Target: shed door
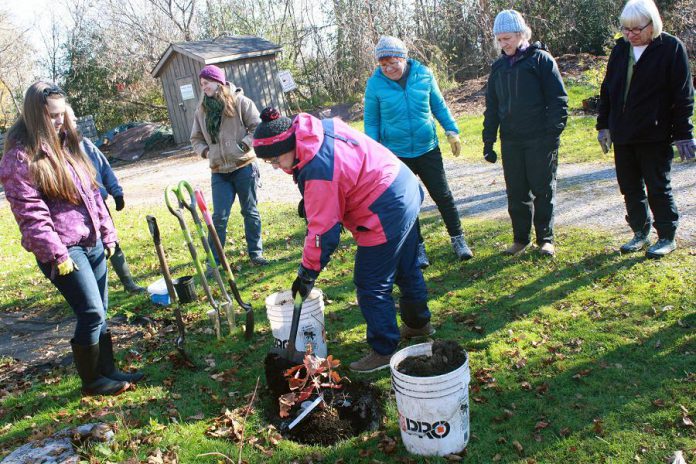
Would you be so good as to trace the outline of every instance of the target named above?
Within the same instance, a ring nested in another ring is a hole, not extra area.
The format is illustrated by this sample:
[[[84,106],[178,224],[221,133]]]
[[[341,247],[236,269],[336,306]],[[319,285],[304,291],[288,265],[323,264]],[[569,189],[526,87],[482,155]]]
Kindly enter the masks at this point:
[[[189,77],[176,79],[177,87],[177,93],[179,100],[178,105],[184,116],[186,123],[187,130],[190,132],[193,122],[194,116],[198,101],[196,94],[197,86],[193,78]]]

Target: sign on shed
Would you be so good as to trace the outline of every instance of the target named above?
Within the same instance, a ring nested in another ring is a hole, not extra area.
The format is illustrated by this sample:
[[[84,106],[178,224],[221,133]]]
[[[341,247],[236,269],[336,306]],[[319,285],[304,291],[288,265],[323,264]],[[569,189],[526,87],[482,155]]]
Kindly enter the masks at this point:
[[[281,70],[278,74],[278,78],[280,81],[283,92],[287,93],[297,88],[296,84],[289,70]]]

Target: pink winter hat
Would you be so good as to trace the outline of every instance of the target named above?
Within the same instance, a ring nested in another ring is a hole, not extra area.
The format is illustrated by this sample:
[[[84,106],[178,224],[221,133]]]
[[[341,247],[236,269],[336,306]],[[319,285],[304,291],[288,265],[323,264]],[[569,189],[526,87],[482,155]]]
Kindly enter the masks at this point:
[[[226,80],[224,71],[220,68],[214,65],[207,65],[199,72],[199,78],[204,78],[210,81],[218,82],[218,83],[225,86]]]

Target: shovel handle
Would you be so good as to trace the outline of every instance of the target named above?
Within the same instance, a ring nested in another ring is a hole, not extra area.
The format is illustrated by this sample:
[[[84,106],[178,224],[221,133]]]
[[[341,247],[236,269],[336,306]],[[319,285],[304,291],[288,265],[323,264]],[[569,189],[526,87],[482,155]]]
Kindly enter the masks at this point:
[[[300,318],[303,304],[306,298],[301,296],[299,291],[295,294],[294,301],[294,305],[290,332],[287,349],[288,359],[292,361],[294,358],[297,351],[296,348],[296,341]]]
[[[228,280],[234,299],[240,307],[246,311],[247,315],[247,321],[251,321],[251,324],[247,324],[247,337],[249,337],[249,327],[251,326],[253,333],[253,311],[250,304],[243,301],[235,280],[234,275],[228,262],[222,245],[213,224],[202,189],[198,188],[195,191],[196,201],[201,212],[208,227],[209,233],[218,255],[221,264],[227,276]]]
[[[208,225],[213,225],[212,220],[203,192],[199,187],[195,191],[196,202],[204,218],[204,222]]]

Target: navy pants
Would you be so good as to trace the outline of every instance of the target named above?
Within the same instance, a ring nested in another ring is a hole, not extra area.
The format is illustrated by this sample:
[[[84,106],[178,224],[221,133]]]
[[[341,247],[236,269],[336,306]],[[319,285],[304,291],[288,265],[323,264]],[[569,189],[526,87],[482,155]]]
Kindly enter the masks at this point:
[[[409,167],[412,172],[418,176],[423,183],[432,199],[436,204],[446,226],[448,233],[451,237],[455,236],[462,235],[461,221],[446,177],[440,147],[436,148],[420,156],[412,158],[398,158]],[[420,241],[423,241],[420,230],[420,225],[417,223],[417,231]]]
[[[107,270],[102,242],[99,239],[95,247],[72,246],[68,248],[70,257],[79,268],[64,276],[57,275],[57,271],[52,283],[59,291],[73,310],[77,318],[74,336],[75,343],[84,346],[89,346],[98,343],[100,334],[104,334],[107,329],[106,316],[108,305]],[[53,268],[52,263],[39,263],[39,266],[44,275],[50,279]]]
[[[679,216],[676,204],[673,197],[671,185],[671,165],[674,154],[671,145],[667,142],[614,146],[614,153],[617,179],[621,192],[624,197],[627,213],[626,219],[634,232],[648,232],[651,224],[650,210],[654,219],[654,226],[660,238],[673,240],[678,224]]]
[[[228,223],[232,206],[236,197],[238,197],[244,222],[245,235],[249,257],[254,258],[262,256],[261,219],[257,207],[257,184],[259,176],[258,168],[254,162],[244,167],[230,173],[212,173],[211,179],[213,206],[212,220],[217,233],[223,246],[225,245]],[[219,263],[216,249],[211,241],[210,245],[217,263]]]
[[[414,224],[404,234],[381,245],[368,247],[358,246],[354,270],[354,281],[356,288],[358,303],[367,324],[367,342],[376,353],[387,355],[394,353],[400,340],[400,334],[396,318],[396,310],[392,294],[394,283],[400,287],[402,302],[415,303],[418,309],[411,309],[415,305],[400,305],[409,309],[402,310],[401,319],[408,327],[421,328],[430,321],[430,313],[427,306],[427,290],[421,269],[417,265],[416,258],[418,242],[418,234]]]
[[[558,148],[557,141],[548,141],[543,138],[517,141],[510,141],[501,138],[501,150],[509,213],[513,228],[514,242],[527,245],[530,241],[531,227],[533,222],[536,235],[536,242],[540,245],[546,242],[554,243],[554,218]]]

